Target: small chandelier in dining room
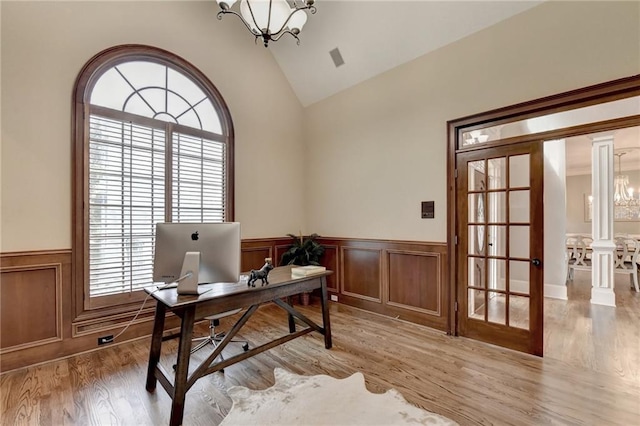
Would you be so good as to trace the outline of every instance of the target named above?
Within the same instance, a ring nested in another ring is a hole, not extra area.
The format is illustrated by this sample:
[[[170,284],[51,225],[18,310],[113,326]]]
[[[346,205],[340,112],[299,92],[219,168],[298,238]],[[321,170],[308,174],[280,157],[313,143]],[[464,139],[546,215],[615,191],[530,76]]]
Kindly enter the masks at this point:
[[[614,178],[614,192],[613,196],[614,218],[615,221],[640,221],[640,191],[636,192],[633,187],[631,187],[628,175],[622,174],[621,161],[621,157],[639,148],[622,148],[614,150],[614,155],[617,159],[617,173]],[[593,195],[588,195],[589,221],[591,216],[593,201]]]
[[[614,156],[616,156],[618,161],[618,173],[614,179],[614,213],[615,219],[626,220],[640,219],[640,200],[638,197],[634,197],[634,188],[629,187],[629,177],[622,174],[621,163],[621,157],[629,152],[625,151],[627,150],[622,149],[614,151]]]
[[[621,157],[627,153],[623,151],[621,152],[614,153],[618,160],[618,173],[615,177],[614,182],[614,203],[619,204],[629,201],[633,199],[633,195],[634,189],[628,186],[629,184],[629,180],[627,175],[621,175]]]
[[[307,10],[312,14],[317,13],[314,4],[315,0],[240,0],[239,13],[231,9],[238,0],[216,0],[220,8],[217,16],[220,20],[224,14],[232,14],[238,17],[254,36],[256,41],[261,38],[266,48],[270,40],[276,42],[285,34],[290,34],[300,43],[298,36],[307,20]]]

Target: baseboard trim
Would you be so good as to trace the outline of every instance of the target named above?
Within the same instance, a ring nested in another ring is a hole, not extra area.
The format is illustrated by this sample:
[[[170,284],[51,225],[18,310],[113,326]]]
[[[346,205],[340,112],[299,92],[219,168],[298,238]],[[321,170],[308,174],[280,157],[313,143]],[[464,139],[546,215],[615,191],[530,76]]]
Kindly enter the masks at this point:
[[[568,300],[567,289],[566,285],[560,285],[544,283],[544,297],[563,300]]]

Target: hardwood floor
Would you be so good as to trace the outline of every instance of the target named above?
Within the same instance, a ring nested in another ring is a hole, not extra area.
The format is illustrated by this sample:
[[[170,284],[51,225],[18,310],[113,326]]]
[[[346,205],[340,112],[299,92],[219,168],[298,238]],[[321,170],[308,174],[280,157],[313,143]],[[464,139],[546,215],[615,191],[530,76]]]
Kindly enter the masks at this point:
[[[446,416],[463,424],[538,425],[545,424],[640,425],[640,387],[638,371],[640,296],[627,290],[617,309],[586,306],[579,300],[568,302],[545,300],[548,320],[545,332],[547,355],[544,359],[462,338],[448,336],[428,328],[332,303],[331,312],[334,348],[325,351],[321,335],[309,334],[199,380],[187,394],[184,425],[210,425],[219,423],[230,409],[231,403],[226,391],[231,386],[240,385],[255,389],[264,389],[273,385],[273,367],[281,367],[298,374],[327,374],[341,379],[359,370],[364,374],[369,391],[382,392],[392,387],[403,394],[407,400],[423,408]],[[0,376],[0,412],[2,425],[168,425],[171,400],[160,386],[152,395],[144,389],[149,342],[147,338],[41,365],[5,373]],[[254,344],[286,332],[286,315],[276,306],[262,306],[243,331],[243,336]],[[162,361],[168,369],[175,357],[176,340],[164,344]],[[578,278],[570,287],[570,295],[582,298],[586,294]],[[320,320],[317,306],[299,308],[314,320]],[[199,333],[207,333],[206,324],[200,324]],[[589,343],[591,333],[602,340]],[[221,330],[230,323],[222,320]]]
[[[573,366],[627,379],[636,385],[640,384],[640,294],[631,289],[629,275],[615,274],[616,308],[591,304],[591,271],[576,271],[573,282],[568,283],[568,294],[569,302],[545,298],[544,337],[545,344],[544,349],[545,358],[559,360]],[[638,406],[640,411],[640,395],[638,395]]]

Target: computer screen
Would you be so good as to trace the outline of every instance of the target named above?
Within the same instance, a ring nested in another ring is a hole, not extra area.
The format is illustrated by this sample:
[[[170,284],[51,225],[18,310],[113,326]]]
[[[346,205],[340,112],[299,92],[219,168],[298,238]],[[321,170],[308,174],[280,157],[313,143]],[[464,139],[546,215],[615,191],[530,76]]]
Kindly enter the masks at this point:
[[[198,284],[220,282],[238,282],[240,273],[240,246],[241,242],[240,223],[236,222],[223,222],[221,223],[157,223],[156,229],[154,257],[153,278],[155,282],[171,283],[180,280],[177,293],[196,294],[194,287]],[[189,289],[184,288],[182,279],[187,278],[184,282],[192,281]],[[191,261],[197,258],[200,266],[193,267]],[[191,253],[191,260],[187,260],[187,253]],[[188,277],[184,277],[186,272],[193,273]]]

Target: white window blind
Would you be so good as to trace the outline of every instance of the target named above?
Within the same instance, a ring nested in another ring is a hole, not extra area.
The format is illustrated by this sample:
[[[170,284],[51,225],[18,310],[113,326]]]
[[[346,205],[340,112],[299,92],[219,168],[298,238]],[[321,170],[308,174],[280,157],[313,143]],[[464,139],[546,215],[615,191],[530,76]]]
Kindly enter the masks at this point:
[[[135,123],[92,115],[90,117],[89,167],[89,292],[91,297],[133,292],[148,286],[152,281],[155,223],[160,222],[220,222],[225,220],[225,143],[181,133],[175,133]],[[166,161],[171,161],[170,174],[171,190],[166,187]],[[165,206],[171,204],[171,214],[167,217]]]
[[[224,221],[225,205],[225,147],[224,143],[214,141],[182,134],[175,133],[172,138],[172,222],[220,222]]]
[[[155,223],[165,220],[165,131],[144,126],[90,115],[89,161],[89,269],[91,297],[120,293],[126,293],[140,289],[152,282],[152,270]]]

